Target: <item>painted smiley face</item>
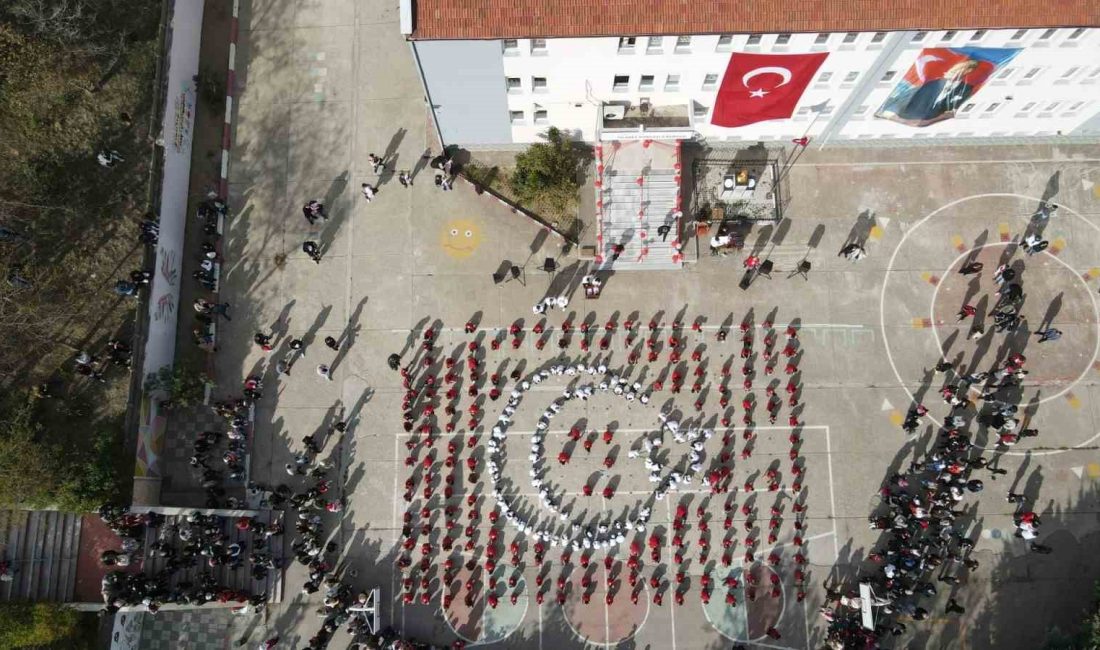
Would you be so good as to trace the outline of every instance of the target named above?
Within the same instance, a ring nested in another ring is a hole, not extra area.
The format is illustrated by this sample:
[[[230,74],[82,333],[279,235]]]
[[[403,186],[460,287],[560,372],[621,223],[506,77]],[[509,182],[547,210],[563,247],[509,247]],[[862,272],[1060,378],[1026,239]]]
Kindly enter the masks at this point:
[[[472,255],[479,247],[482,239],[479,227],[476,223],[468,219],[454,219],[445,224],[441,233],[441,246],[446,253],[456,259],[463,259]]]

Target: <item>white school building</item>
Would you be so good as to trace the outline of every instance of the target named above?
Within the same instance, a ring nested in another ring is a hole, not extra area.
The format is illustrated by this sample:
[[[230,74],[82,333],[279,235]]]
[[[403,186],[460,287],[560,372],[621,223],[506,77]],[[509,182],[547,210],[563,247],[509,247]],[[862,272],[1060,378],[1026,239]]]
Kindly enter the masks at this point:
[[[570,0],[401,0],[402,27],[422,78],[436,127],[445,143],[466,146],[496,146],[534,142],[551,125],[586,141],[642,139],[699,139],[711,142],[752,143],[808,137],[818,143],[892,140],[911,143],[1095,136],[1100,133],[1100,28],[1100,3],[1071,1],[1047,5],[1005,0],[983,5],[980,17],[962,2],[955,12],[940,4],[916,10],[910,2],[837,0],[827,12],[778,6],[749,1],[704,3],[697,7],[664,0],[628,5]],[[781,89],[788,92],[789,115],[761,119],[739,115]],[[792,79],[784,58],[753,59],[749,55],[785,55],[793,61],[811,53],[824,57],[810,75]],[[725,125],[731,115],[747,124]],[[725,91],[747,91],[741,100]]]

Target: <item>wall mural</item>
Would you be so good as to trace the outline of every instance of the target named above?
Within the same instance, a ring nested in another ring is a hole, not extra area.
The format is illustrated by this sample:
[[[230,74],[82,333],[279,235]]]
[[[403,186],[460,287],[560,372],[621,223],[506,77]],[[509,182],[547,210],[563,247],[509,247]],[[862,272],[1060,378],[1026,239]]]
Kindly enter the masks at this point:
[[[1019,48],[991,48],[962,47],[958,48],[925,48],[876,113],[876,117],[890,120],[911,126],[923,127],[954,117],[958,109],[965,105],[992,75],[1020,52]]]

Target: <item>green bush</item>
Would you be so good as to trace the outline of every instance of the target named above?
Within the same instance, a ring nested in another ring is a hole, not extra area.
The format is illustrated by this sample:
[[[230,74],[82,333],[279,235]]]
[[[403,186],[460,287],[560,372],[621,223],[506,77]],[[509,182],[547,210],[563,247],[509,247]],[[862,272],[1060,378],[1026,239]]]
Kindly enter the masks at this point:
[[[7,602],[0,604],[0,648],[38,648],[61,642],[75,636],[80,626],[80,615],[77,611],[52,603]]]
[[[1056,627],[1048,631],[1043,650],[1100,650],[1100,582],[1094,585],[1094,599],[1082,622],[1081,627],[1075,634],[1069,634]]]
[[[579,178],[588,161],[588,154],[582,146],[566,137],[555,127],[550,127],[543,136],[547,142],[534,144],[516,157],[516,165],[509,180],[512,188],[521,201],[531,204],[543,204],[558,212],[569,212],[576,204],[580,185]]]
[[[195,78],[197,93],[200,99],[212,110],[224,109],[226,82],[221,74],[208,66],[204,66]]]
[[[0,504],[11,506],[48,507],[64,473],[58,464],[59,451],[54,445],[42,439],[44,430],[35,418],[33,402],[27,402],[8,411],[0,425]]]
[[[132,468],[133,462],[132,456],[118,453],[123,443],[121,430],[116,429],[109,431],[96,432],[91,452],[77,461],[68,474],[69,478],[60,486],[56,505],[63,510],[77,512],[88,512],[107,502],[114,502],[123,498],[121,492],[125,481],[124,472]]]
[[[122,445],[121,428],[107,424],[90,439],[63,438],[50,435],[39,419],[41,414],[35,401],[30,400],[23,403],[7,404],[0,411],[0,481],[0,507],[58,508],[69,511],[88,512],[104,502],[120,499],[132,458],[118,452]]]
[[[205,374],[184,364],[178,364],[173,367],[165,366],[156,373],[147,376],[145,387],[146,391],[164,390],[175,407],[193,405],[204,399],[206,386],[209,380]]]

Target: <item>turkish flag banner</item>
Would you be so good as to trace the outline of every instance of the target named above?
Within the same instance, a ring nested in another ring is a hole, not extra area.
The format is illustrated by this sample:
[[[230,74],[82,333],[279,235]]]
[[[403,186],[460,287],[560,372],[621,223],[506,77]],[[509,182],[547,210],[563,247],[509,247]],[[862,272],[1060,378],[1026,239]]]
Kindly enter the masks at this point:
[[[717,126],[736,127],[767,120],[789,118],[793,113],[806,87],[829,54],[825,52],[800,54],[762,54],[736,53],[732,54],[717,95],[716,104],[712,113],[711,123]]]

